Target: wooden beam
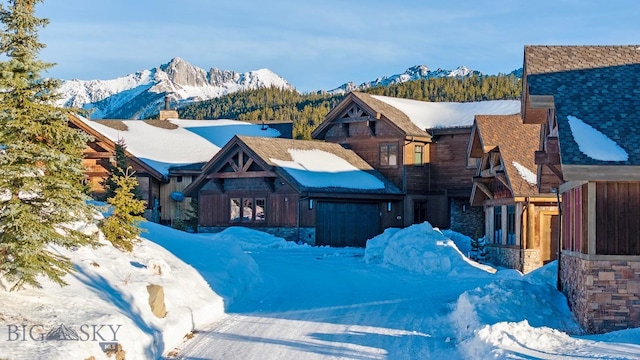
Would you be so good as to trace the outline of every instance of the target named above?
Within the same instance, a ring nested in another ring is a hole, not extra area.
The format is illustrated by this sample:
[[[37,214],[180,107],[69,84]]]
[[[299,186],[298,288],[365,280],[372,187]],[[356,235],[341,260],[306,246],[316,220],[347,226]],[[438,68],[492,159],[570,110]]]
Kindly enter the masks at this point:
[[[510,187],[508,181],[504,172],[498,172],[496,175],[496,179],[500,181],[503,185],[512,191],[513,191]]]
[[[98,159],[109,158],[113,157],[113,153],[112,155],[110,152],[86,152],[82,154],[85,159]]]
[[[230,172],[214,173],[207,176],[207,179],[223,179],[244,178],[268,177],[277,177],[276,173],[269,171],[251,171],[249,172]]]
[[[486,176],[488,177],[482,176],[474,176],[473,178],[473,182],[478,182],[487,184],[492,182],[494,180],[494,176]]]
[[[249,158],[245,164],[244,165],[242,169],[243,172],[247,172],[247,171],[249,168],[253,163],[253,158]]]
[[[335,119],[333,122],[338,124],[341,123],[353,123],[358,122],[371,121],[375,122],[376,120],[377,119],[371,116],[359,116],[357,117],[352,117]]]
[[[549,164],[554,165],[559,165],[560,163],[560,157],[558,153],[551,153],[544,151],[536,151],[534,155],[534,160],[535,164],[540,165],[545,165]]]
[[[232,159],[230,159],[227,161],[230,166],[232,167],[235,172],[239,172],[242,170],[238,167],[239,166],[235,164]]]
[[[558,179],[563,180],[563,175],[561,171],[557,168],[554,165],[554,164],[547,163],[543,165],[547,166],[550,169]]]
[[[529,95],[529,104],[531,108],[535,108],[554,109],[555,107],[554,96],[552,95]]]
[[[482,191],[489,199],[493,199],[494,197],[492,191],[484,184],[480,182],[476,182],[476,187]]]

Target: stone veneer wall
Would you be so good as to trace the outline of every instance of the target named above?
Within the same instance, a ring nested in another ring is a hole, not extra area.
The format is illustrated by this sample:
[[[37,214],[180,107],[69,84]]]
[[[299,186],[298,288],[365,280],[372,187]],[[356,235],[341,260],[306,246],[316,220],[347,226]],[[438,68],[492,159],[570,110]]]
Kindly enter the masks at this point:
[[[569,305],[582,327],[589,333],[595,334],[635,327],[640,327],[640,257],[637,261],[631,260],[586,260],[563,253],[561,259],[561,284]]]
[[[503,267],[507,268],[516,269],[520,270],[521,266],[520,261],[520,249],[516,247],[510,247],[498,246],[489,244],[486,248],[489,254],[489,261],[494,265]]]
[[[533,249],[524,249],[523,259],[522,272],[526,274],[544,265],[541,259],[541,254],[539,250]]]
[[[315,228],[309,227],[303,227],[299,228],[295,227],[248,227],[258,231],[262,231],[283,238],[288,241],[301,242],[314,246],[315,244]],[[229,228],[227,227],[198,227],[198,232],[205,233],[217,233]]]
[[[451,198],[450,203],[450,229],[475,239],[482,238],[485,234],[485,216],[483,207],[480,206],[476,207],[469,206],[469,198]]]

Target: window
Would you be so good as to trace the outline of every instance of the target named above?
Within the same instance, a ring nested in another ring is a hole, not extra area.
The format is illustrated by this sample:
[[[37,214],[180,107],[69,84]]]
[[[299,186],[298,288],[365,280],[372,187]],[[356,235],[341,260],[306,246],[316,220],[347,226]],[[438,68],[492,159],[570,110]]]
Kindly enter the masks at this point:
[[[493,231],[494,237],[494,243],[497,244],[501,244],[502,242],[502,207],[500,206],[495,206],[494,208],[493,206],[494,212],[493,221],[494,233]]]
[[[507,206],[507,244],[510,245],[515,245],[516,243],[515,224],[515,206],[513,205],[509,205],[511,206]]]
[[[428,202],[426,201],[414,201],[413,206],[414,204],[414,215],[413,222],[416,224],[422,223],[427,220],[427,206]]]
[[[422,145],[415,145],[414,148],[414,165],[417,166],[423,166],[424,164],[424,146]]]
[[[256,222],[265,221],[265,209],[266,201],[263,197],[259,199],[255,199],[255,220]]]
[[[243,204],[242,209],[242,220],[243,222],[252,221],[253,219],[254,208],[253,205],[253,199],[249,199],[245,198],[242,203]]]
[[[177,176],[176,178],[176,182],[179,183],[181,183],[183,180],[183,176]]]
[[[397,144],[384,144],[380,146],[380,166],[397,166],[398,149]]]
[[[241,199],[237,198],[232,198],[230,201],[230,221],[233,222],[239,222],[240,220],[240,209]]]
[[[230,222],[264,222],[266,219],[266,198],[232,198],[230,201]]]

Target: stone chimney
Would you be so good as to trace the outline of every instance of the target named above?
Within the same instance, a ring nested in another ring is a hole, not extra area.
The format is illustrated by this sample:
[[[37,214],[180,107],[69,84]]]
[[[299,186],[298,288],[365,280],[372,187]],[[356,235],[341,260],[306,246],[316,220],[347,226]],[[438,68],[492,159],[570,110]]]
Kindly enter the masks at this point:
[[[178,114],[177,110],[171,110],[171,98],[169,95],[165,95],[164,100],[164,110],[160,110],[159,119],[160,120],[166,120],[170,118],[174,118],[175,119],[179,118],[179,114]]]

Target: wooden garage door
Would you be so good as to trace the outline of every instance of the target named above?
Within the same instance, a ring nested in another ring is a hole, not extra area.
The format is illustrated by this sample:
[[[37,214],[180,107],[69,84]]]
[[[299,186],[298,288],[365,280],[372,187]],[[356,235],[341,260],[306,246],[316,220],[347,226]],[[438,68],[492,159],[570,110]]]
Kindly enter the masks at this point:
[[[335,247],[364,247],[368,239],[380,234],[380,223],[379,208],[378,204],[348,203],[320,202],[317,204],[316,223],[316,245],[329,245]]]

